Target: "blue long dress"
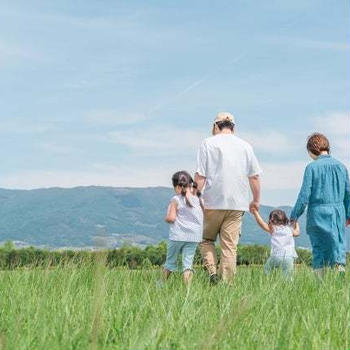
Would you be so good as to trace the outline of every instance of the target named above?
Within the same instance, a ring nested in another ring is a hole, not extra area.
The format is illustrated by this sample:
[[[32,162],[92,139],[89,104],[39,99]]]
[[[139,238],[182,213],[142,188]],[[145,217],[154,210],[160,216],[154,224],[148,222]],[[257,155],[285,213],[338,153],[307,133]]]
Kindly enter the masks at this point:
[[[297,220],[303,213],[306,207],[308,207],[306,229],[311,241],[313,258],[313,268],[320,268],[326,266],[333,266],[337,264],[345,265],[346,253],[346,244],[345,229],[346,219],[350,219],[350,188],[348,172],[344,165],[329,155],[321,155],[306,167],[302,186],[296,203],[291,214],[291,220]]]

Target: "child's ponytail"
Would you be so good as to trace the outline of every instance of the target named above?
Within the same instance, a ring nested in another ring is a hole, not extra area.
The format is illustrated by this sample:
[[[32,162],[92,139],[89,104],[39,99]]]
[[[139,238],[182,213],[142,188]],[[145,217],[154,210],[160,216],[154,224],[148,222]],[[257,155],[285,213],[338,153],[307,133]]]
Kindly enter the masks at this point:
[[[185,199],[186,205],[190,207],[193,207],[188,197],[187,190],[187,188],[191,187],[193,182],[193,180],[191,176],[185,171],[182,171],[175,173],[172,178],[173,185],[174,187],[179,186],[181,187],[181,194]]]
[[[190,201],[188,197],[187,189],[189,186],[185,184],[180,185],[181,187],[181,194],[185,199],[186,205],[190,207],[194,207],[193,206]]]
[[[180,185],[181,187],[181,194],[182,196],[186,196],[186,191],[187,193],[186,189],[186,186],[184,185]]]
[[[197,182],[194,181],[192,185],[193,191],[193,193],[195,196],[196,194],[199,199],[200,205],[202,210],[204,211],[205,208],[204,207],[203,200],[202,202],[201,195],[202,195],[200,191],[198,190],[198,186]]]

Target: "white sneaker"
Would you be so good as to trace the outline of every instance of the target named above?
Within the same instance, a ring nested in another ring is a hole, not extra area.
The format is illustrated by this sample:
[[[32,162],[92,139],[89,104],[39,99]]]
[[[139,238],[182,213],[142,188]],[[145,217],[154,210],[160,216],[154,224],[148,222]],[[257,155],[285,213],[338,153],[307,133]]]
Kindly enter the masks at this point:
[[[335,266],[335,270],[340,273],[344,273],[346,272],[345,267],[344,265],[338,264],[336,265]]]

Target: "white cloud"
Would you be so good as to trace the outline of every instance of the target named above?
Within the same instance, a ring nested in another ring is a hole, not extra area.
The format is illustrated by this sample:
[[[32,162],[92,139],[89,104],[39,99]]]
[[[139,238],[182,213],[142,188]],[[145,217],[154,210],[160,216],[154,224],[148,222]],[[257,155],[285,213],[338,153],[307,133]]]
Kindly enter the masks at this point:
[[[48,142],[43,143],[39,144],[39,148],[48,153],[52,155],[60,155],[67,156],[73,154],[79,154],[83,153],[83,149],[67,145],[66,143]]]
[[[204,132],[197,130],[186,129],[186,126],[182,129],[178,128],[171,127],[167,128],[139,129],[126,130],[122,131],[118,130],[114,131],[108,133],[106,140],[110,142],[126,146],[133,151],[141,153],[149,152],[156,152],[160,155],[169,154],[176,154],[180,155],[187,154],[195,154],[202,140],[207,136]]]
[[[208,130],[191,129],[174,127],[170,127],[166,128],[153,128],[125,130],[118,130],[112,131],[107,134],[106,140],[110,142],[126,146],[132,150],[144,153],[155,151],[163,156],[164,153],[179,154],[189,154],[192,152],[195,154],[203,139],[209,136]],[[252,145],[258,153],[266,153],[270,155],[277,154],[281,154],[295,150],[298,146],[293,141],[293,137],[279,132],[276,130],[262,130],[258,132],[240,132],[236,135],[241,137]]]
[[[159,163],[158,165],[144,166],[143,164],[125,165],[92,164],[89,169],[79,170],[52,170],[48,171],[40,170],[34,170],[16,174],[3,175],[0,180],[0,187],[15,188],[25,188],[52,187],[56,186],[63,187],[85,186],[90,185],[119,186],[143,187],[144,186],[170,186],[170,179],[172,174],[179,169],[185,169],[193,173],[196,165],[190,160],[182,161],[180,157],[176,162]],[[270,163],[268,162],[262,162],[262,167],[264,172],[262,176],[262,185],[265,190],[281,190],[298,189],[301,185],[304,168],[308,164],[304,162]]]
[[[296,161],[292,162],[285,162],[281,163],[267,162],[262,162],[263,173],[261,177],[262,181],[262,186],[264,190],[297,190],[301,186],[304,170],[307,164],[307,163],[300,161]]]
[[[16,174],[3,175],[0,179],[0,187],[5,188],[27,189],[57,187],[69,188],[79,186],[91,186],[138,187],[171,186],[171,177],[174,172],[180,169],[185,169],[193,173],[195,165],[191,160],[184,162],[180,159],[174,163],[168,164],[161,163],[157,166],[144,166],[137,164],[131,166],[119,165],[113,166],[106,164],[92,164],[90,168],[85,170],[53,170],[49,171],[39,170],[35,170],[23,172]],[[277,205],[291,204],[298,193],[306,163],[300,162],[291,162],[289,163],[262,163],[264,173],[262,176],[262,200],[264,204]],[[286,198],[285,195],[289,190],[290,194]],[[276,196],[276,192],[282,194]]]
[[[147,119],[145,115],[141,113],[121,113],[114,110],[102,109],[104,110],[95,110],[88,113],[86,117],[86,120],[91,123],[105,125],[115,125],[113,126],[135,124],[139,122],[143,121]]]
[[[196,152],[202,140],[209,135],[207,130],[191,129],[172,127],[165,128],[147,126],[146,128],[130,128],[122,130],[116,128],[105,136],[104,140],[113,143],[126,147],[130,153],[130,165],[122,164],[111,166],[107,164],[92,164],[88,169],[80,170],[70,169],[49,171],[35,170],[17,174],[3,175],[0,180],[0,186],[10,188],[33,188],[58,186],[63,187],[86,186],[91,185],[140,187],[149,186],[170,186],[170,179],[172,174],[179,169],[185,169],[191,172],[195,171],[195,162]],[[262,181],[263,199],[264,203],[271,203],[269,195],[274,196],[274,204],[290,203],[294,193],[296,197],[302,182],[303,173],[308,161],[285,161],[277,162],[273,160],[275,156],[296,151],[295,155],[296,159],[306,156],[297,150],[305,145],[306,131],[304,130],[302,135],[292,135],[281,133],[276,130],[263,130],[258,133],[254,131],[244,132],[238,135],[252,143],[256,151],[269,154],[268,161],[262,157],[261,165],[263,169]],[[348,144],[349,140],[349,114],[340,112],[333,112],[307,119],[312,121],[312,130],[323,132],[330,138],[333,153],[339,159],[349,164]],[[61,147],[54,143],[42,145],[50,151],[63,154],[68,154],[72,151],[67,147]],[[111,126],[120,121],[114,120],[114,114],[106,113],[104,122]],[[148,163],[146,158],[153,155],[160,156],[159,163]],[[140,162],[132,162],[133,155],[142,156],[144,160]],[[279,198],[279,190],[282,195],[288,192],[289,198]]]
[[[337,136],[349,136],[350,130],[350,113],[342,112],[330,112],[320,116],[314,118],[317,128],[320,128],[327,133]]]
[[[333,155],[342,161],[348,164],[350,160],[350,145],[349,141],[350,131],[350,114],[345,112],[329,112],[319,116],[304,118],[311,121],[311,127],[309,132],[305,130],[301,132],[299,131],[281,132],[277,130],[270,129],[255,131],[248,131],[237,134],[253,145],[256,152],[272,156],[279,155],[290,152],[295,152],[296,157],[300,158],[302,149],[306,153],[305,147],[307,136],[313,132],[319,132],[323,133],[329,138]]]
[[[293,137],[290,135],[284,134],[276,130],[259,130],[259,132],[247,132],[237,133],[238,136],[240,136],[254,147],[255,151],[262,153],[279,154],[292,151],[296,149],[297,145],[293,141]]]
[[[323,133],[328,137],[330,141],[332,154],[333,154],[345,163],[349,164],[350,158],[350,113],[342,112],[330,112],[323,115],[318,116],[313,119],[315,127],[315,131]]]
[[[7,120],[1,120],[0,125],[0,133],[4,133],[27,134],[41,134],[53,130],[55,127],[50,123],[43,122],[37,123],[39,122],[29,121],[24,118],[10,118]],[[0,118],[3,119],[5,118]]]
[[[67,188],[79,186],[99,186],[130,187],[165,186],[170,186],[170,180],[173,170],[164,168],[160,163],[159,167],[152,167],[144,168],[137,166],[133,167],[119,166],[93,165],[90,169],[84,170],[52,170],[48,171],[40,170],[35,170],[23,172],[16,174],[3,175],[0,180],[0,187],[4,188],[27,189],[57,187],[63,187]]]

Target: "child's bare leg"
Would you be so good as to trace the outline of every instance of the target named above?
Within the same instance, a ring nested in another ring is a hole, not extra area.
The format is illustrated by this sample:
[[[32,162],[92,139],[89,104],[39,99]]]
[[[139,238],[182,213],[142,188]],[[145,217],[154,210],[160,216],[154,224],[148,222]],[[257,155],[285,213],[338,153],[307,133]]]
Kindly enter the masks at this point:
[[[189,285],[191,282],[193,275],[192,271],[190,270],[185,270],[183,273],[183,280],[185,285]]]
[[[162,278],[165,280],[167,280],[171,273],[172,272],[164,268],[162,270]]]

